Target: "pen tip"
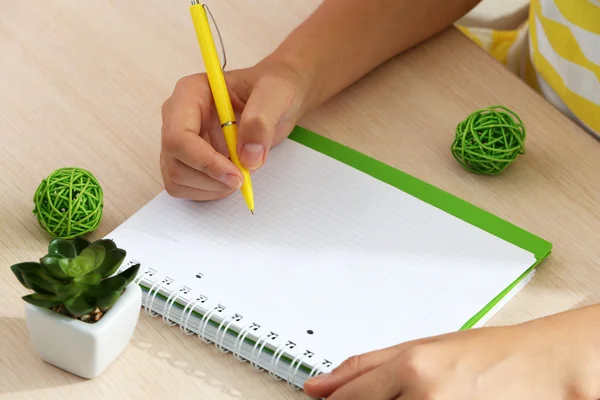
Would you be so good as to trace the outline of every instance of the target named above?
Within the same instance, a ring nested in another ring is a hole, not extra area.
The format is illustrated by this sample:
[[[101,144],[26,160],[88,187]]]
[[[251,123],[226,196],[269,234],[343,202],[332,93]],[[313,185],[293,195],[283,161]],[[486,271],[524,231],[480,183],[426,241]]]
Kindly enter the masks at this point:
[[[253,215],[254,215],[254,210],[250,210]]]

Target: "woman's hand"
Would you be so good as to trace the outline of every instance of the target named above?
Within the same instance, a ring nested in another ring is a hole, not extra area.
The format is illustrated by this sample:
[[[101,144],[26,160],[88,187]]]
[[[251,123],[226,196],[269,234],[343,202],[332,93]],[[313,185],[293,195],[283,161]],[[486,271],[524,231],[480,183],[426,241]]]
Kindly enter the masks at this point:
[[[162,145],[160,159],[161,170],[166,191],[172,196],[200,201],[224,198],[242,186],[243,176],[237,167],[231,162],[206,75],[196,74],[181,79],[177,84],[170,98],[165,101],[162,108]],[[227,72],[225,77],[238,124],[238,153],[242,165],[251,170],[259,168],[265,161],[270,148],[287,137],[302,114],[307,84],[298,72],[282,63],[267,60],[251,68]]]
[[[265,162],[269,149],[287,136],[304,112],[324,102],[393,56],[443,30],[481,0],[427,0],[422,2],[381,0],[326,0],[302,23],[291,32],[275,51],[254,67],[228,73],[225,77],[233,104],[238,115],[239,133],[238,154],[243,165],[252,171]],[[242,173],[227,159],[228,154],[215,110],[206,76],[199,74],[184,78],[178,82],[172,95],[163,105],[161,168],[166,190],[173,196],[199,200],[221,199],[234,191],[242,185]]]
[[[570,336],[575,332],[568,326],[560,326],[555,316],[516,326],[474,329],[405,343],[389,348],[350,358],[330,374],[316,377],[306,383],[304,389],[308,395],[331,400],[574,400],[595,400],[593,391],[597,389],[598,376],[593,376],[589,361],[598,357],[591,354],[584,355],[580,350],[584,347],[573,344],[578,338]]]
[[[302,23],[291,32],[275,51],[254,67],[230,72],[225,77],[238,118],[239,130],[238,154],[243,165],[252,171],[264,163],[270,148],[285,138],[305,111],[321,104],[393,56],[446,28],[481,0],[427,0],[423,2],[380,0],[348,0],[344,1],[326,0]],[[161,168],[166,190],[173,196],[199,200],[221,199],[234,191],[242,185],[242,173],[227,159],[228,154],[215,110],[206,76],[199,74],[184,78],[178,82],[172,95],[163,105]]]

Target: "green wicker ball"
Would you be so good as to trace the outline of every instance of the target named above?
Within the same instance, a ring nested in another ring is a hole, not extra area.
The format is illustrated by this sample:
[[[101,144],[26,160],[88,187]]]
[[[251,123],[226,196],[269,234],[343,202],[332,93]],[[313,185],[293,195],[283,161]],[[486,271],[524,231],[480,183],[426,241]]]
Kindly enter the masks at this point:
[[[454,141],[451,146],[451,150],[454,157],[465,169],[473,173],[490,175],[499,174],[514,162],[518,155],[525,153],[524,143],[526,135],[526,130],[522,121],[516,113],[503,106],[494,106],[479,110],[472,114],[465,120],[458,124]]]
[[[68,239],[83,235],[96,229],[99,225],[102,217],[103,203],[103,190],[94,175],[87,170],[76,168],[67,167],[57,169],[41,182],[36,191],[33,200],[35,206],[33,212],[42,228],[46,230],[52,237]]]

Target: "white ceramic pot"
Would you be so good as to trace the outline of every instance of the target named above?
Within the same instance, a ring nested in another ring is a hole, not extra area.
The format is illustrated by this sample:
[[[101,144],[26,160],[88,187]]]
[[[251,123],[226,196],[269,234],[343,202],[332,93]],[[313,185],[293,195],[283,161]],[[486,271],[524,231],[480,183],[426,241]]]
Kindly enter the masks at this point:
[[[88,323],[68,317],[53,311],[26,304],[26,319],[30,335],[34,346],[43,359],[48,363],[78,376],[89,379],[96,377],[112,364],[125,349],[134,333],[139,317],[142,298],[141,288],[135,283],[131,283],[111,309],[96,323]]]

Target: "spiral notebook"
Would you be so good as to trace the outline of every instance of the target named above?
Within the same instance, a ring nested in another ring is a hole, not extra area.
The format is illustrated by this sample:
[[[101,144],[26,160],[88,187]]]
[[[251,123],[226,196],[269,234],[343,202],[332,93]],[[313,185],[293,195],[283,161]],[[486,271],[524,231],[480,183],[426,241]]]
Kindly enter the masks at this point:
[[[182,334],[195,335],[257,368],[300,388],[306,379],[335,368],[348,357],[413,339],[478,326],[489,318],[531,279],[538,264],[552,251],[550,243],[491,214],[426,183],[313,132],[297,127],[287,140],[271,151],[267,165],[253,175],[257,214],[249,213],[239,193],[220,201],[199,203],[170,197],[162,192],[107,236],[129,253],[124,267],[137,261],[142,265],[136,281],[144,288],[143,305],[147,313],[163,318],[166,324],[178,325]]]

